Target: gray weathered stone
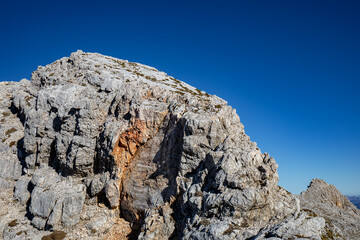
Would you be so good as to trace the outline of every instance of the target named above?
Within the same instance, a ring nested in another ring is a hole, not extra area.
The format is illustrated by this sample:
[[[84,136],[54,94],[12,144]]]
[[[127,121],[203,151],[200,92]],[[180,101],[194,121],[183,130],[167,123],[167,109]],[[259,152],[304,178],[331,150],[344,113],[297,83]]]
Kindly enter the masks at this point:
[[[42,229],[46,227],[56,228],[60,223],[65,227],[70,227],[79,222],[85,198],[85,186],[81,184],[75,184],[70,180],[63,179],[51,168],[44,166],[34,172],[31,182],[33,183],[34,188],[31,194],[30,212],[35,216],[32,222],[37,228]]]
[[[1,87],[0,96],[0,157],[0,178],[10,181],[17,180],[21,176],[22,170],[20,161],[19,156],[21,157],[21,149],[19,149],[19,141],[23,138],[24,134],[24,128],[14,109],[12,109],[12,99],[13,95],[21,88],[26,86],[28,81],[24,80],[19,83],[0,82],[0,89]],[[3,183],[6,181],[2,181]],[[3,184],[4,186],[7,184]]]
[[[12,184],[7,180],[1,177],[0,178],[0,189],[2,189],[11,188]]]
[[[29,186],[29,184],[31,180],[31,178],[25,175],[19,178],[15,185],[14,194],[14,199],[19,201],[20,203],[25,204],[26,204],[30,197]]]
[[[105,188],[105,190],[106,196],[109,201],[111,207],[114,208],[118,207],[120,203],[120,194],[119,187],[115,181],[114,180],[110,180],[107,184]]]
[[[105,172],[104,174],[98,174],[96,175],[91,179],[89,189],[90,187],[90,194],[91,196],[95,196],[104,191],[105,188],[107,183],[109,182],[109,172]]]

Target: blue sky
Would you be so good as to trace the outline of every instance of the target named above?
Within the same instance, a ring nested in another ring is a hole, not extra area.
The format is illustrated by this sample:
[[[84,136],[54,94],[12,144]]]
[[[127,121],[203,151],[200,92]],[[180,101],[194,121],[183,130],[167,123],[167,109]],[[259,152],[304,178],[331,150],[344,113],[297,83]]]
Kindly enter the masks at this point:
[[[345,194],[360,194],[360,35],[360,1],[312,1],[308,0],[256,1],[93,1],[17,1],[3,0],[0,4],[0,81],[17,81],[23,78],[29,78],[38,65],[46,65],[79,49],[88,52],[96,52],[153,66],[198,88],[226,99],[230,105],[236,108],[246,132],[264,152],[269,152],[279,164],[280,185],[296,194],[305,189],[312,178],[321,178],[334,185]]]

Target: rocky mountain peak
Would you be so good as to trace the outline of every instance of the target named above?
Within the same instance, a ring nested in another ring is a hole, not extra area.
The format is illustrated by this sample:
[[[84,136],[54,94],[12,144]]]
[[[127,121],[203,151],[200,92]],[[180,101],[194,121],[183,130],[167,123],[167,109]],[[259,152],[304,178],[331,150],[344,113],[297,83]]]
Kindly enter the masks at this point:
[[[290,239],[299,236],[319,240],[324,233],[325,219],[300,210],[300,203],[297,197],[278,186],[277,163],[266,153],[262,153],[255,143],[247,136],[235,110],[222,99],[208,94],[151,67],[94,53],[75,52],[69,57],[62,58],[44,67],[40,67],[32,74],[31,81],[23,80],[19,82],[1,83],[0,107],[0,152],[4,157],[0,159],[1,214],[0,227],[4,239],[36,239],[57,237],[73,239],[262,239],[269,237]],[[342,207],[347,205],[339,198]],[[13,197],[16,202],[8,202]]]
[[[44,67],[40,66],[32,75],[31,82],[38,87],[47,86],[77,84],[81,86],[88,83],[92,86],[97,87],[104,91],[110,92],[120,88],[124,84],[130,84],[136,86],[144,86],[155,87],[170,91],[182,95],[188,94],[193,95],[197,95],[203,97],[210,97],[205,92],[201,91],[158,70],[152,67],[141,64],[106,56],[96,53],[85,53],[80,50],[76,52],[72,53],[70,57],[64,57]]]
[[[360,210],[355,207],[334,185],[330,185],[323,180],[319,179],[313,179],[308,187],[308,189],[300,194],[299,198],[301,201],[301,208],[312,211],[315,214],[325,218],[326,220],[326,236],[335,236],[331,239],[359,239],[360,237],[359,225],[360,215]]]
[[[314,201],[329,205],[330,206],[336,207],[352,212],[357,211],[356,207],[348,200],[348,198],[343,195],[334,185],[330,185],[323,180],[319,179],[313,179],[308,187],[306,191],[301,193],[301,196],[307,199],[312,199],[312,203]]]

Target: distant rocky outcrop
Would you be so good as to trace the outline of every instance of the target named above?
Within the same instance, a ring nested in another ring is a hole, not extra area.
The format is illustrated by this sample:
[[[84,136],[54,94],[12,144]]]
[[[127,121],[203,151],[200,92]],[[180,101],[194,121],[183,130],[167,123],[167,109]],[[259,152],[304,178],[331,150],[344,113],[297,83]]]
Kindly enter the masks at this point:
[[[255,143],[247,136],[236,112],[222,99],[208,94],[151,67],[94,53],[79,51],[39,69],[32,73],[31,81],[2,82],[0,94],[0,188],[0,233],[4,239],[293,239],[297,238],[314,239],[324,239],[329,223],[321,215],[317,216],[311,211],[301,210],[298,198],[277,185],[278,180],[277,163],[266,153],[262,153]],[[346,213],[351,209],[345,200],[339,198],[339,203]],[[299,199],[307,199],[306,194]]]
[[[328,239],[354,239],[352,240],[360,239],[360,210],[355,207],[341,192],[336,189],[334,185],[328,185],[325,181],[318,179],[311,180],[311,182],[307,190],[298,195],[301,202],[301,208],[303,211],[307,211],[311,213],[315,216],[319,216],[324,218],[326,222],[325,232],[324,236],[328,237]]]

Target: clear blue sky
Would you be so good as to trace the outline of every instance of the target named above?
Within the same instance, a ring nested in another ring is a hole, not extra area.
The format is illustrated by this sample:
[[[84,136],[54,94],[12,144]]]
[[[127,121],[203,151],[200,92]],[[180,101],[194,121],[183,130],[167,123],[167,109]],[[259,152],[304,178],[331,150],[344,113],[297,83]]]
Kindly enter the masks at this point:
[[[262,151],[271,153],[279,165],[280,184],[293,193],[298,193],[306,188],[312,178],[321,178],[334,185],[345,194],[360,194],[360,6],[360,1],[307,0],[259,1],[254,0],[242,1],[71,1],[18,1],[2,0],[0,4],[0,81],[17,81],[23,78],[29,78],[38,65],[46,65],[79,49],[88,52],[96,52],[153,66],[198,88],[226,99],[237,111],[248,135],[257,142]]]

